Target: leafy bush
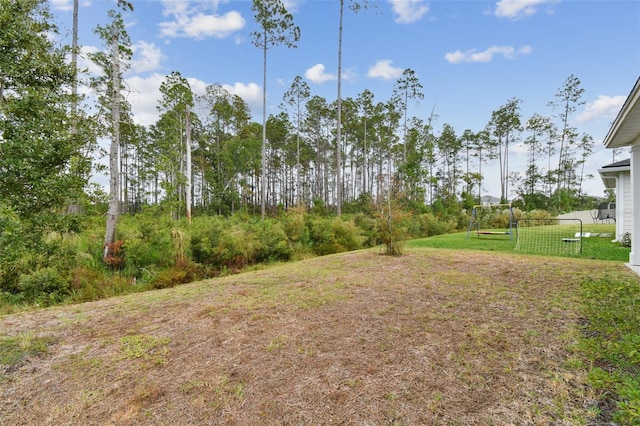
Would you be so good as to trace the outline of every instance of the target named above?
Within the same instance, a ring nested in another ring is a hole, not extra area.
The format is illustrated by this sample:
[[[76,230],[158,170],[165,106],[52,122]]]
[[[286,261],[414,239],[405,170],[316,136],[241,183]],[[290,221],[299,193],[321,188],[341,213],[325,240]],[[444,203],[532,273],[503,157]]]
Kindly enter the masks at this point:
[[[224,231],[226,225],[219,219],[214,217],[204,221],[199,221],[194,223],[194,227],[190,241],[190,245],[192,260],[197,263],[205,265],[214,264],[213,256],[219,243],[220,236]]]
[[[151,216],[152,212],[140,214],[133,217],[125,217],[119,227],[118,236],[124,243],[123,249],[126,256],[126,262],[123,267],[127,274],[140,278],[145,270],[153,267],[162,269],[167,268],[175,264],[176,256],[172,231],[175,224],[170,221]]]
[[[438,219],[431,213],[425,213],[418,216],[413,220],[414,226],[412,234],[415,237],[430,237],[444,234],[450,231],[449,223]]]
[[[358,213],[354,216],[353,221],[354,223],[359,229],[363,239],[363,245],[367,247],[371,247],[375,246],[379,244],[380,238],[377,222],[374,218],[367,216],[362,213]]]
[[[289,210],[282,218],[286,235],[289,241],[296,246],[308,244],[310,240],[309,231],[305,223],[307,216],[303,208],[295,208]]]
[[[412,215],[408,213],[398,210],[392,210],[390,213],[380,214],[378,218],[378,228],[380,232],[380,238],[386,249],[386,254],[391,255],[398,255],[402,254],[404,242],[408,234],[408,224]]]
[[[61,302],[70,294],[70,287],[68,281],[60,275],[58,271],[49,267],[36,270],[30,274],[21,276],[19,280],[19,288],[26,302],[47,306]]]
[[[153,278],[151,282],[152,288],[157,289],[173,287],[177,285],[191,282],[199,278],[199,274],[195,265],[190,264],[188,265],[177,265],[162,271]]]
[[[257,250],[255,254],[255,262],[289,261],[293,254],[293,250],[290,245],[283,224],[269,220],[258,223],[255,230],[256,234]]]
[[[214,266],[225,267],[235,271],[242,269],[245,266],[254,262],[257,249],[258,242],[255,236],[237,224],[233,224],[230,228],[225,230],[220,237],[218,246],[214,250],[212,258]]]
[[[360,234],[360,230],[351,222],[346,222],[339,218],[331,218],[309,217],[307,224],[313,251],[316,255],[324,255],[342,252],[350,250],[354,250],[362,247],[362,238]]]

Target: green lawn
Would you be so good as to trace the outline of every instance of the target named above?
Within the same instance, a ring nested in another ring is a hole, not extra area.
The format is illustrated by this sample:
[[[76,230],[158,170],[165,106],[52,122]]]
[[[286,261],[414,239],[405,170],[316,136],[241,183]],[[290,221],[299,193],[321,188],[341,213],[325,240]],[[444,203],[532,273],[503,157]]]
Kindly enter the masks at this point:
[[[516,237],[515,232],[512,239],[509,234],[486,234],[476,235],[473,231],[469,234],[465,231],[457,233],[441,235],[423,239],[407,241],[407,247],[426,247],[473,250],[479,250],[509,252],[514,251],[516,244]],[[630,248],[623,247],[618,243],[612,242],[613,237],[598,237],[583,237],[582,242],[582,253],[577,257],[604,260],[625,261],[629,259]],[[606,233],[615,235],[615,225],[583,224],[583,233]]]

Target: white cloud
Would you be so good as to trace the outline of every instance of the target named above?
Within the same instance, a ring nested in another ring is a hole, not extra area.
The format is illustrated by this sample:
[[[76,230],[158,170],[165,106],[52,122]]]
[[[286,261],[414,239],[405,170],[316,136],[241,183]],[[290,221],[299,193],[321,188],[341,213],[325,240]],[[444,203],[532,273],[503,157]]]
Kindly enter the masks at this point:
[[[161,37],[181,37],[197,39],[202,39],[208,37],[223,38],[231,35],[235,32],[241,30],[245,25],[245,20],[238,11],[231,11],[222,15],[215,13],[219,2],[194,2],[187,0],[162,0],[163,8],[163,15],[173,18],[172,20],[159,23]]]
[[[287,11],[292,14],[297,12],[298,10],[299,5],[300,1],[298,0],[283,0],[283,4]]]
[[[224,84],[221,86],[233,95],[237,95],[245,101],[254,112],[257,109],[262,110],[262,87],[255,83],[243,83],[237,82],[232,85]]]
[[[387,80],[396,79],[401,76],[404,70],[402,68],[394,67],[392,65],[392,60],[379,60],[376,64],[369,68],[367,76],[371,78],[381,78]]]
[[[157,72],[145,77],[137,76],[132,76],[126,79],[126,84],[130,91],[127,98],[131,106],[134,120],[137,124],[148,126],[156,123],[159,117],[157,106],[161,97],[160,86],[166,78],[166,76]],[[230,93],[241,97],[248,105],[254,113],[262,108],[262,91],[260,86],[254,83],[247,84],[237,82],[232,85],[223,84],[222,87]],[[196,95],[202,95],[209,84],[201,80],[194,78],[187,78],[192,91]]]
[[[391,5],[392,10],[396,17],[395,22],[403,24],[411,23],[420,20],[429,10],[429,5],[423,0],[387,0]]]
[[[51,7],[56,10],[66,11],[70,11],[73,10],[73,4],[72,0],[50,0]]]
[[[515,59],[519,56],[530,54],[533,50],[530,46],[524,45],[517,49],[512,46],[492,46],[483,51],[479,51],[474,49],[463,52],[459,50],[445,55],[446,60],[451,63],[474,62],[490,62],[495,55],[501,55],[506,59],[510,60]]]
[[[583,112],[582,112],[576,116],[576,122],[581,123],[601,118],[615,118],[625,101],[626,97],[621,95],[612,97],[604,95],[599,95],[597,99],[593,102],[586,104]]]
[[[126,78],[126,84],[130,91],[126,98],[131,105],[134,121],[137,124],[148,126],[154,124],[158,119],[159,115],[156,107],[161,96],[159,89],[166,76],[158,73],[154,73],[146,77],[133,76]]]
[[[517,20],[531,16],[537,13],[539,7],[546,4],[547,5],[557,2],[559,0],[501,0],[496,3],[495,15],[499,18],[505,18],[513,20]]]
[[[159,70],[161,61],[165,59],[165,56],[160,48],[159,48],[152,43],[148,43],[144,41],[139,41],[134,45],[132,47],[133,53],[133,59],[131,63],[131,69],[133,73],[138,73]]]
[[[320,84],[327,81],[336,80],[337,78],[335,75],[325,72],[325,66],[322,64],[316,64],[310,68],[305,71],[305,77],[312,82]]]
[[[52,9],[67,12],[73,10],[73,0],[49,0],[51,5]],[[82,7],[90,6],[91,2],[87,0],[83,1],[80,1],[79,4]]]

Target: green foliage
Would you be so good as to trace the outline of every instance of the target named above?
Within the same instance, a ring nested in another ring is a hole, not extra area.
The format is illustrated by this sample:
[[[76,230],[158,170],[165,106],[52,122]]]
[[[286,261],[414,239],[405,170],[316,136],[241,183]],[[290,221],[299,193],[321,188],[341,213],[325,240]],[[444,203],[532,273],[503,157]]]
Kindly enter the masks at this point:
[[[313,251],[316,255],[324,255],[358,249],[362,247],[363,239],[359,230],[353,222],[347,222],[337,218],[309,217],[307,224]]]
[[[43,306],[49,306],[63,301],[70,293],[70,287],[68,281],[55,269],[47,266],[46,268],[38,269],[29,274],[22,275],[19,280],[19,288],[25,301]]]
[[[255,262],[289,261],[293,255],[293,249],[287,237],[284,225],[280,222],[270,220],[267,220],[256,223],[255,229],[257,240],[257,251],[255,255]]]
[[[451,224],[437,219],[432,213],[425,213],[417,216],[415,219],[411,221],[411,234],[416,238],[432,237],[432,236],[444,234],[451,231]]]
[[[300,250],[309,245],[310,241],[309,229],[306,226],[307,215],[303,209],[290,209],[282,219],[284,225],[286,236],[287,238],[296,249],[296,250]]]
[[[0,204],[9,208],[21,219],[21,232],[33,236],[30,241],[37,242],[39,236],[52,229],[59,229],[61,216],[55,211],[63,207],[68,197],[79,195],[84,181],[67,172],[81,145],[82,137],[72,133],[68,127],[60,124],[69,122],[69,105],[74,100],[68,90],[75,72],[66,59],[67,51],[53,44],[57,32],[45,2],[34,0],[0,0],[0,46],[3,46],[0,61],[2,76],[0,84],[0,156],[2,163],[0,170]],[[28,241],[21,237],[23,243]]]
[[[354,215],[353,220],[354,223],[359,229],[363,239],[363,247],[372,247],[380,243],[380,237],[379,233],[378,224],[375,218],[364,214],[365,213],[358,213]]]
[[[386,250],[386,254],[391,255],[401,255],[403,250],[404,242],[407,236],[406,218],[412,217],[410,213],[406,213],[396,209],[378,216],[377,221],[380,239]]]
[[[152,288],[157,289],[174,287],[174,286],[191,282],[202,276],[201,273],[195,264],[184,264],[182,265],[176,265],[161,271],[151,279],[151,284]]]
[[[175,264],[177,255],[172,234],[172,224],[169,219],[159,219],[160,213],[154,210],[146,214],[140,214],[133,217],[125,217],[120,221],[118,235],[120,239],[124,241],[124,251],[126,262],[124,266],[125,271],[139,278],[143,275],[145,270],[167,268]]]

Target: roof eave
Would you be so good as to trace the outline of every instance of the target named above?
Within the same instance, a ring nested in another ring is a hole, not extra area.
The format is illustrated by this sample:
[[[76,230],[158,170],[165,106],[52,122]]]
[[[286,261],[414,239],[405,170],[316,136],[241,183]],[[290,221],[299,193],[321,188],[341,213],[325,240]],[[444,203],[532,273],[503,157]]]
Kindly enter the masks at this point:
[[[604,140],[604,144],[606,148],[617,148],[631,145],[640,141],[640,78],[638,78],[631,92],[622,107],[617,116]]]

